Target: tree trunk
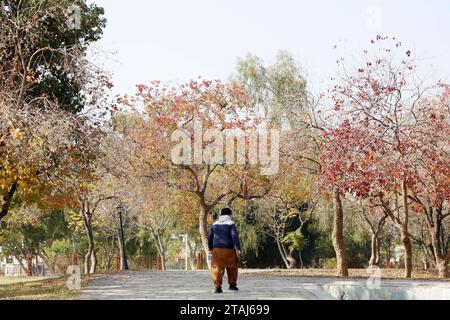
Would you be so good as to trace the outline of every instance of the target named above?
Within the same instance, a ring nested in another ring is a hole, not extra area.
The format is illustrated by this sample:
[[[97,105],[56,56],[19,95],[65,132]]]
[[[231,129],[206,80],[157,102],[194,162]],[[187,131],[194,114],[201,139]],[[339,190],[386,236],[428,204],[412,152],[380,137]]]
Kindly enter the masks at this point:
[[[412,245],[411,243],[409,234],[405,225],[400,226],[400,235],[401,241],[404,247],[404,258],[405,272],[404,274],[405,278],[411,278],[412,266]]]
[[[424,270],[428,270],[429,269],[429,265],[427,253],[427,249],[425,244],[423,243],[420,244],[420,249],[422,257],[423,266]]]
[[[333,199],[334,219],[332,237],[333,246],[335,251],[336,256],[337,270],[337,275],[339,276],[348,277],[348,264],[346,247],[345,247],[343,235],[343,213],[342,204],[339,192],[336,188],[333,193]]]
[[[376,265],[378,266],[379,262],[378,242],[378,238],[376,233],[372,233],[371,236],[371,256],[369,262],[369,267]]]
[[[161,258],[161,268],[162,270],[166,270],[166,257],[165,250],[164,246],[162,242],[160,233],[157,231],[155,231],[154,230],[153,235],[155,239],[157,249],[159,254]]]
[[[448,262],[445,258],[437,257],[436,258],[436,265],[438,270],[439,276],[439,278],[449,278],[450,276]]]
[[[118,236],[118,245],[119,249],[120,267],[120,271],[123,271],[124,261],[124,249],[123,242],[121,240],[120,231],[119,229]]]
[[[88,213],[83,213],[83,220],[86,233],[88,242],[88,248],[87,252],[85,256],[84,264],[84,268],[85,274],[90,273],[95,273],[97,261],[95,251],[93,235],[91,221],[91,217]]]
[[[97,263],[97,259],[95,250],[93,248],[91,255],[91,261],[89,273],[92,274],[94,274],[96,271]]]
[[[279,241],[280,246],[284,254],[285,262],[287,268],[290,269],[296,268],[297,264],[297,263],[291,252],[287,250],[285,244],[281,241]]]
[[[412,246],[410,237],[408,229],[409,214],[408,205],[408,192],[405,178],[404,180],[403,178],[402,185],[403,211],[404,215],[403,218],[403,222],[400,227],[401,240],[404,247],[405,252],[404,256],[405,270],[405,278],[411,278],[412,266]]]
[[[40,250],[42,251],[37,253],[37,254],[48,267],[54,275],[56,273],[53,266],[52,268],[52,262],[51,264],[44,250]],[[43,268],[43,272],[44,274],[44,270]]]
[[[391,264],[391,243],[389,242],[386,247],[386,264],[389,268],[392,267]]]
[[[33,276],[33,260],[32,262],[33,256],[31,252],[28,252],[26,256],[27,268],[27,275],[29,276]]]
[[[207,218],[208,210],[202,205],[200,206],[199,221],[199,230],[201,238],[203,248],[205,252],[208,268],[211,268],[211,262],[208,255],[209,251],[208,243],[207,224]]]
[[[115,236],[113,233],[113,235],[111,238],[111,247],[109,244],[109,236],[106,236],[104,240],[105,259],[105,263],[104,267],[106,272],[108,272],[111,268],[112,260],[114,255],[115,243]]]
[[[91,248],[88,248],[88,250],[84,258],[84,273],[87,274],[89,273],[89,263],[92,251],[91,252]]]
[[[289,252],[286,254],[286,258],[289,262],[289,266],[288,268],[290,269],[297,268],[298,265],[297,262],[294,257],[292,253],[293,252]]]
[[[1,207],[0,214],[0,221],[8,214],[9,208],[11,204],[13,197],[16,192],[18,187],[18,183],[14,181],[10,189],[3,197],[3,203]]]
[[[26,257],[25,256],[21,257],[23,256],[14,256],[14,257],[18,262],[22,270],[26,273],[28,272],[28,270],[26,266],[24,265],[22,260],[26,260]]]
[[[283,249],[282,244],[277,238],[276,241],[280,255],[287,269],[288,268],[289,270],[289,262],[286,257],[285,252]]]
[[[440,237],[441,225],[441,221],[438,217],[434,223],[434,227],[430,230],[432,240],[432,244],[435,258],[436,266],[438,270],[440,278],[449,278],[450,274],[448,265],[448,261],[443,254],[442,249]]]

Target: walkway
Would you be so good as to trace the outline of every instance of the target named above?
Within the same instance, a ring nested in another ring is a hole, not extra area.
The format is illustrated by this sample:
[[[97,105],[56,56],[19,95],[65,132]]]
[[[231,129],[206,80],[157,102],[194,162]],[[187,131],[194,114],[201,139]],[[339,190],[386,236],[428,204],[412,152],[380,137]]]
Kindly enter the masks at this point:
[[[260,299],[331,299],[332,297],[322,292],[316,285],[300,280],[284,277],[260,275],[245,273],[240,274],[238,281],[239,292],[229,291],[227,283],[223,284],[224,294],[214,294],[209,271],[146,271],[142,272],[130,272],[117,274],[92,280],[89,287],[83,291],[82,298],[87,299],[197,299],[224,299],[228,300],[243,299],[249,299],[253,300]]]

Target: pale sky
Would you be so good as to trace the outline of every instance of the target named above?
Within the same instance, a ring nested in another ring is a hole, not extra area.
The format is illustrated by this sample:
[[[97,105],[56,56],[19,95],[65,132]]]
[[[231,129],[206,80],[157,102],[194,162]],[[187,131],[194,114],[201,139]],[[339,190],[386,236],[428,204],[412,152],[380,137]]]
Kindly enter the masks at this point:
[[[448,0],[385,1],[377,0],[368,1],[354,0],[317,0],[311,1],[277,0],[92,0],[99,5],[103,6],[108,20],[103,39],[95,45],[109,54],[108,60],[100,59],[113,74],[114,94],[134,93],[136,84],[149,82],[155,79],[166,81],[184,81],[197,77],[226,80],[235,69],[237,58],[252,52],[270,63],[280,49],[287,49],[296,57],[308,75],[312,89],[316,92],[324,90],[336,69],[336,52],[332,49],[335,44],[345,44],[346,52],[358,54],[378,34],[398,37],[404,47],[415,51],[425,64],[432,65],[442,77],[448,77],[450,69],[450,4]]]

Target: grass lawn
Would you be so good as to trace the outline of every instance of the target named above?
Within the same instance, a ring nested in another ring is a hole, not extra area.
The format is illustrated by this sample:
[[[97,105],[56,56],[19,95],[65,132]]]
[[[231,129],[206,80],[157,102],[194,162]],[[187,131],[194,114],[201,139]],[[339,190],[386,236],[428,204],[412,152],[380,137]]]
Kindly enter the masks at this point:
[[[67,276],[63,276],[61,277],[0,277],[0,300],[5,299],[34,300],[69,300],[80,299],[81,290],[69,290],[66,285]],[[81,275],[81,286],[86,287],[91,279],[102,276],[101,274],[94,275]]]

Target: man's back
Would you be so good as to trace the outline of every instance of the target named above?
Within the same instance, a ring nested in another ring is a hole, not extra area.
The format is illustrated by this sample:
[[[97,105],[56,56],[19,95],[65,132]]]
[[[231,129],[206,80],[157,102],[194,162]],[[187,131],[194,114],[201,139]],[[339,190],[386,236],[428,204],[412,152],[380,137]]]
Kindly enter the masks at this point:
[[[240,253],[240,244],[238,232],[235,224],[231,219],[232,211],[228,208],[223,208],[220,217],[211,227],[208,234],[208,245],[210,253],[212,253],[211,268],[211,274],[215,287],[215,293],[222,293],[222,282],[225,269],[227,270],[228,280],[230,286],[229,289],[235,291],[239,290],[236,285],[238,274],[238,257]]]
[[[209,249],[211,250],[214,248],[224,248],[235,249],[240,250],[240,243],[238,233],[236,226],[229,215],[222,215],[211,227],[208,237],[208,241]]]

